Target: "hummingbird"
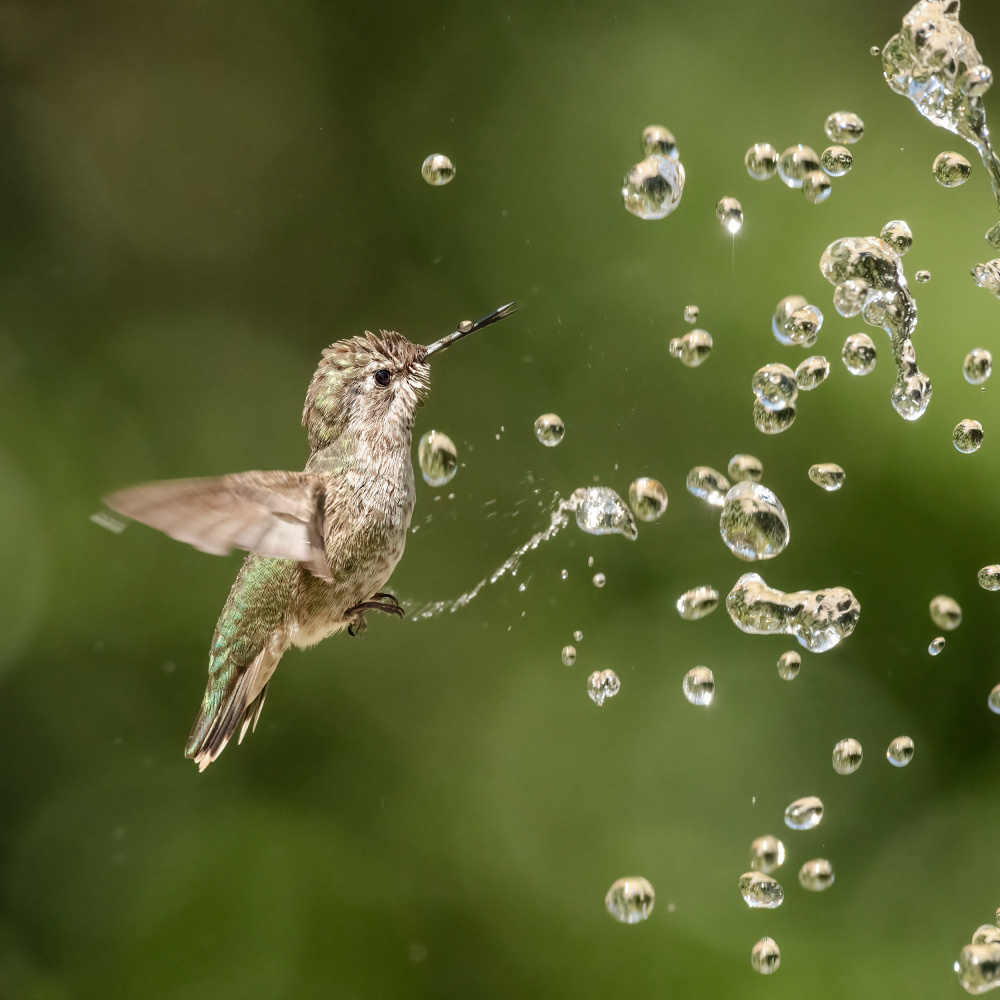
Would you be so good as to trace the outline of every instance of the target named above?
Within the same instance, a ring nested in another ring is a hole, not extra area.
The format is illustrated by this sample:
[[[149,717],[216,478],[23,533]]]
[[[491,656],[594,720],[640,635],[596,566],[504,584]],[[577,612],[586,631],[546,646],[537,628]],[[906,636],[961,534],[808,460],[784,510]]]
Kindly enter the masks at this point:
[[[518,306],[513,301],[475,322],[463,321],[457,329],[428,346],[413,344],[399,332],[387,331],[337,341],[325,349],[308,387],[302,417],[311,453],[303,471],[252,471],[216,477],[160,481],[134,486],[104,498],[110,509],[208,553],[226,555],[234,548],[248,551],[216,626],[209,654],[208,680],[201,707],[183,752],[203,771],[223,750],[239,727],[239,742],[258,722],[273,672],[288,646],[309,647],[345,628],[352,636],[366,627],[365,612],[378,611],[402,617],[405,612],[394,596],[382,590],[402,556],[416,496],[410,444],[417,410],[429,388],[429,359],[468,335],[512,314]]]

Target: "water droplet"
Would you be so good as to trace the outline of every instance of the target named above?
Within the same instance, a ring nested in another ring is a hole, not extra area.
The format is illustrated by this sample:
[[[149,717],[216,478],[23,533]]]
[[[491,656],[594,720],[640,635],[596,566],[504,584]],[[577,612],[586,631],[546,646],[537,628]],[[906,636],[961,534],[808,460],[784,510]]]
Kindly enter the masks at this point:
[[[853,157],[850,151],[843,145],[832,145],[823,150],[821,154],[821,162],[823,170],[830,176],[837,177],[845,175],[851,170],[853,163]]]
[[[704,466],[695,466],[689,472],[686,479],[686,488],[694,496],[703,500],[711,506],[722,507],[731,486],[729,480],[721,473],[714,469]]]
[[[739,558],[746,561],[769,559],[778,555],[788,544],[790,533],[787,517],[783,506],[774,493],[759,483],[744,481],[733,486],[726,495],[720,519],[720,533],[725,544]]]
[[[946,151],[939,154],[934,160],[932,166],[932,173],[935,180],[944,187],[956,187],[965,183],[971,175],[971,164],[965,157],[955,151]]]
[[[832,866],[827,859],[816,858],[805,862],[799,870],[798,877],[801,886],[808,891],[818,892],[828,889],[833,883],[835,878]]]
[[[824,382],[830,373],[830,362],[823,356],[816,355],[807,358],[796,367],[795,372],[796,383],[800,391],[810,391]]]
[[[715,213],[718,220],[728,232],[734,235],[743,227],[743,212],[741,204],[736,198],[726,196],[717,203]]]
[[[997,684],[991,691],[988,697],[988,706],[991,711],[997,714],[1000,714],[1000,684]],[[998,910],[998,922],[1000,922],[1000,910]]]
[[[648,477],[639,477],[631,484],[629,490],[629,502],[634,513],[640,520],[648,522],[655,521],[665,512],[668,502],[667,492],[660,482]]]
[[[840,466],[833,463],[819,463],[810,467],[808,474],[811,481],[826,491],[835,491],[841,488],[846,478],[844,471]]]
[[[954,445],[957,450],[966,454],[975,452],[979,449],[983,441],[984,434],[981,424],[977,421],[970,419],[963,419],[956,426],[953,432],[952,439]]]
[[[678,598],[676,604],[677,611],[682,618],[688,620],[698,620],[712,613],[717,608],[719,601],[719,592],[710,586],[702,586],[687,591]]]
[[[634,540],[638,533],[634,520],[628,508],[615,491],[607,487],[594,487],[578,488],[572,495],[570,501],[575,513],[577,524],[583,531],[596,535],[617,533]]]
[[[594,671],[587,679],[587,693],[597,706],[603,705],[604,701],[617,695],[620,689],[620,681],[616,673],[611,669],[602,671]]]
[[[881,50],[879,46],[875,45],[872,45],[869,51],[872,56],[878,56],[881,54]]]
[[[653,886],[643,877],[627,877],[619,879],[613,883],[605,898],[606,907],[611,916],[620,922],[630,924],[638,923],[648,918],[654,908],[655,896]]]
[[[583,631],[577,630],[573,632],[573,637],[576,642],[579,642],[583,640],[584,636]]]
[[[842,348],[842,360],[850,373],[859,376],[867,375],[874,370],[876,363],[876,348],[868,334],[858,333],[847,337]]]
[[[696,666],[687,672],[683,678],[682,689],[685,697],[691,704],[699,706],[709,706],[713,700],[715,687],[713,674],[710,668],[703,666]]]
[[[939,636],[932,640],[928,648],[928,653],[933,656],[936,656],[944,650],[946,643],[945,638]]]
[[[766,409],[774,411],[784,410],[788,406],[794,404],[798,394],[798,388],[794,371],[784,364],[777,363],[763,366],[752,376],[751,387],[757,398]]]
[[[1000,984],[1000,944],[980,945],[969,944],[962,948],[959,959],[955,962],[953,967],[963,988],[969,993],[974,995],[986,992]]]
[[[688,323],[693,325],[697,322],[700,315],[700,308],[696,305],[687,305],[684,310],[684,320]]]
[[[568,570],[564,568],[560,572],[561,579],[565,580],[568,579],[569,574]]]
[[[832,189],[832,185],[828,175],[824,170],[812,170],[803,177],[801,185],[804,197],[811,203],[818,204],[828,199]]]
[[[823,322],[823,316],[820,310],[813,305],[808,304],[793,311],[783,324],[782,331],[786,339],[784,343],[810,347],[815,343]]]
[[[814,828],[821,822],[824,810],[822,801],[817,796],[808,796],[793,801],[785,810],[784,819],[787,826],[795,830],[806,830]]]
[[[838,111],[829,115],[824,123],[824,131],[831,141],[838,143],[846,143],[850,144],[858,142],[864,135],[864,123],[858,115],[851,112]]]
[[[751,953],[751,965],[754,970],[763,975],[773,974],[780,966],[781,959],[780,950],[776,942],[772,938],[764,936],[753,945]]]
[[[887,748],[886,755],[890,763],[898,767],[906,766],[912,759],[914,752],[914,744],[912,739],[907,736],[901,736],[892,740]]]
[[[848,738],[839,741],[833,748],[832,757],[832,765],[835,772],[840,775],[847,775],[853,773],[860,767],[863,760],[863,751],[860,742],[852,738]]]
[[[756,143],[748,149],[745,155],[745,164],[748,174],[753,178],[759,180],[766,180],[773,176],[777,168],[778,156],[776,149],[768,143]]]
[[[962,609],[958,602],[948,595],[941,594],[936,596],[930,601],[929,610],[931,620],[937,627],[947,631],[952,631],[958,628],[962,620]]]
[[[540,415],[536,420],[534,426],[536,436],[541,443],[548,447],[554,447],[562,441],[565,433],[565,426],[563,420],[554,413]]]
[[[649,125],[643,130],[641,138],[641,148],[644,156],[659,155],[670,157],[676,159],[677,155],[676,141],[672,133],[662,125]]]
[[[588,561],[587,563],[589,568],[592,568],[594,564],[594,559],[593,555],[588,557]]]
[[[743,874],[739,879],[739,887],[742,897],[750,908],[776,909],[783,901],[783,888],[774,878],[759,871],[750,871]]]
[[[593,575],[592,581],[593,585],[598,588],[603,588],[606,583],[606,577],[604,573],[599,572]]]
[[[633,166],[623,179],[621,191],[624,207],[631,213],[641,219],[648,220],[662,219],[671,213],[680,202],[685,181],[684,169],[679,160],[671,156],[652,154]]]
[[[924,283],[929,282],[932,276],[930,271],[926,270],[919,270],[915,272],[915,278],[917,282]]]
[[[432,154],[424,160],[421,169],[421,175],[426,182],[433,186],[442,186],[448,184],[454,179],[456,170],[451,160],[445,154]]]
[[[979,586],[988,591],[1000,591],[1000,565],[994,564],[983,567],[979,570],[977,575],[977,579]]]
[[[753,455],[740,453],[733,456],[729,461],[727,470],[730,480],[734,482],[747,481],[759,482],[763,474],[763,466],[760,460]]]
[[[565,645],[561,652],[561,659],[563,664],[567,666],[571,666],[575,663],[577,656],[577,652],[575,647],[571,645]]]
[[[866,281],[859,279],[847,279],[842,284],[835,287],[833,295],[833,301],[835,309],[840,315],[850,318],[862,312],[868,287]]]
[[[769,874],[782,865],[785,858],[785,849],[783,843],[776,837],[772,835],[765,835],[755,839],[752,843],[750,850],[750,869],[760,871]]]
[[[680,359],[683,364],[689,367],[697,367],[705,361],[712,351],[713,341],[711,336],[707,331],[696,329],[680,337],[671,339],[669,346],[669,351],[672,356]]]
[[[423,477],[428,484],[434,487],[443,486],[452,480],[457,470],[457,449],[449,437],[441,432],[430,430],[422,436],[418,445],[418,461]]]
[[[472,331],[474,325],[473,321],[469,320],[462,320],[458,325],[458,331],[464,333],[468,333]]]
[[[911,249],[913,240],[912,233],[907,223],[902,220],[892,220],[885,224],[880,234],[880,238],[889,245],[895,254],[900,257],[904,255]]]
[[[978,286],[983,288],[1000,298],[1000,258],[975,266],[970,272]]]
[[[1000,929],[997,925],[983,924],[978,927],[972,936],[971,943],[974,945],[979,945],[1000,944]]]
[[[963,364],[963,373],[967,382],[974,385],[980,385],[989,379],[992,369],[992,357],[991,352],[985,349],[975,348],[966,355]]]
[[[822,652],[832,648],[853,632],[860,614],[860,605],[849,589],[841,587],[785,593],[768,586],[757,573],[747,573],[740,577],[727,597],[726,606],[732,620],[741,630],[750,634],[786,634],[794,636],[801,645],[813,652]]]
[[[793,188],[801,188],[805,176],[812,171],[820,170],[821,164],[818,156],[812,148],[801,144],[797,144],[786,149],[780,154],[777,167],[777,174],[786,185]]]
[[[792,404],[780,411],[774,411],[766,409],[759,400],[755,399],[752,412],[753,422],[759,432],[771,435],[781,433],[788,429],[795,420],[797,413],[796,407]]]
[[[801,655],[794,651],[786,651],[779,658],[777,662],[777,670],[780,678],[787,681],[795,680],[800,670],[801,664]]]
[[[785,329],[785,324],[795,312],[809,306],[807,301],[802,295],[789,295],[779,301],[772,318],[772,331],[775,337],[781,344],[788,346],[793,343]]]

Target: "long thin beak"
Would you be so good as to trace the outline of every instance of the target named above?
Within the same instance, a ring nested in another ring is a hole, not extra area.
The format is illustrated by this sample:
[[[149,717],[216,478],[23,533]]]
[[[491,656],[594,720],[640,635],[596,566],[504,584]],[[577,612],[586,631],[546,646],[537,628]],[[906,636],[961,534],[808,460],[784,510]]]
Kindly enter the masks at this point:
[[[510,302],[475,322],[465,321],[459,325],[457,329],[425,348],[422,356],[423,360],[434,354],[447,348],[459,340],[480,329],[496,322],[514,313],[518,307],[516,302]]]

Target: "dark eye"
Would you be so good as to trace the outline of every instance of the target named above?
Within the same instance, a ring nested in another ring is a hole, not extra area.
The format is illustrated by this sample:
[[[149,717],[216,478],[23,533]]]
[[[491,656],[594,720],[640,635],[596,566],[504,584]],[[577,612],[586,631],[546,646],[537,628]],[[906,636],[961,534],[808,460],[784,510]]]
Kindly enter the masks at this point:
[[[386,369],[381,369],[376,372],[374,376],[376,382],[381,386],[387,386],[391,380],[392,374],[390,370]]]

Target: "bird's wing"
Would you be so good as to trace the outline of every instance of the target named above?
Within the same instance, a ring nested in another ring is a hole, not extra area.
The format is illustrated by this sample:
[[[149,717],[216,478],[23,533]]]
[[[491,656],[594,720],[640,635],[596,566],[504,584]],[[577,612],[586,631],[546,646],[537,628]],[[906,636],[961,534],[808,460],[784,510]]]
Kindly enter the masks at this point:
[[[326,480],[322,477],[306,472],[264,472],[254,471],[214,478],[162,481],[140,485],[113,494],[104,500],[112,510],[165,532],[171,537],[212,554],[226,554],[234,547],[264,556],[296,560],[318,577],[331,579],[323,538]]]

